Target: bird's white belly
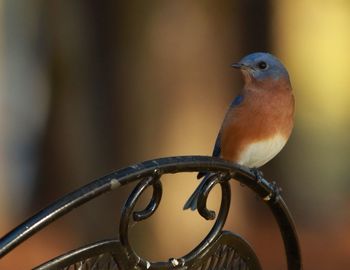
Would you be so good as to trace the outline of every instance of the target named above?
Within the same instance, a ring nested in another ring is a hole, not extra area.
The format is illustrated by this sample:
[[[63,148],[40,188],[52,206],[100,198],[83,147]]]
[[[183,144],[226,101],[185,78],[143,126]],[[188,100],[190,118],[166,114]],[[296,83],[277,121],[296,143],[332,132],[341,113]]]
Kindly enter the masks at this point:
[[[257,168],[263,165],[269,161],[279,153],[286,143],[288,138],[285,137],[279,134],[269,139],[264,140],[260,141],[247,145],[240,155],[238,161],[239,164],[252,168],[255,167]]]

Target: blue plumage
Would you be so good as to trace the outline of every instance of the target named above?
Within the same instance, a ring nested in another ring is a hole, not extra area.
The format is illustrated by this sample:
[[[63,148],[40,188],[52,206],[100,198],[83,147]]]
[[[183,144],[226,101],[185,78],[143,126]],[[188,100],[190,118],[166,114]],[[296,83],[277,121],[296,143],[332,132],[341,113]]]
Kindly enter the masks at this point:
[[[232,102],[230,106],[230,107],[234,107],[240,105],[242,102],[244,98],[243,95],[238,95]]]
[[[284,66],[277,58],[272,55],[268,53],[259,52],[257,53],[253,53],[248,55],[240,60],[237,64],[243,67],[249,67],[249,71],[253,78],[257,80],[264,80],[268,78],[271,78],[275,80],[281,79],[283,77],[289,78],[288,72]]]

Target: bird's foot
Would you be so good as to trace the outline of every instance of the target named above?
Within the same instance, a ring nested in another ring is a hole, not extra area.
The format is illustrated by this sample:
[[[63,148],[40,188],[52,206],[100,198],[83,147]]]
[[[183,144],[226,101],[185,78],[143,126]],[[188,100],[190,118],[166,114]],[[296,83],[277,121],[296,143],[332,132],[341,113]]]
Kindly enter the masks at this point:
[[[278,186],[276,182],[274,180],[271,184],[272,188],[272,192],[264,198],[263,199],[264,201],[268,201],[272,200],[275,204],[279,199],[282,191],[282,188]]]
[[[263,180],[263,172],[257,168],[255,167],[250,169],[251,171],[254,175],[257,181],[260,182]]]

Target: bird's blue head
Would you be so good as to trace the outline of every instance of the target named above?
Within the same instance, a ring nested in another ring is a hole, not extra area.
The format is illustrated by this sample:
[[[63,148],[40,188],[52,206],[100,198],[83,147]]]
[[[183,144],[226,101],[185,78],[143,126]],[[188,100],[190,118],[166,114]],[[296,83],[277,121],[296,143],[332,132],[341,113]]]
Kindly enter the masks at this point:
[[[275,57],[269,53],[261,52],[257,52],[248,55],[242,58],[239,62],[232,65],[232,67],[240,69],[244,75],[248,75],[247,78],[252,78],[258,81],[263,81],[261,80],[269,79],[278,80],[284,78],[289,80],[289,76],[287,71],[283,64]]]

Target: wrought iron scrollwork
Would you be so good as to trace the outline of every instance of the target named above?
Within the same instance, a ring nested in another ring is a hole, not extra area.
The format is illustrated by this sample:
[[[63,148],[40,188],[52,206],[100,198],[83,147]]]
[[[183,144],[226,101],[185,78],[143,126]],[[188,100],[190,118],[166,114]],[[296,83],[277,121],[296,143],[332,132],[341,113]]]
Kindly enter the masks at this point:
[[[129,240],[129,222],[138,222],[148,218],[155,212],[160,203],[162,195],[162,188],[161,179],[162,173],[159,169],[155,169],[153,174],[141,180],[132,191],[125,204],[122,211],[119,229],[119,236],[121,245],[124,247],[125,254],[129,261],[130,266],[132,261],[134,263],[133,267],[147,269],[155,266],[154,264],[138,256],[135,251],[131,246]],[[215,185],[220,184],[222,193],[221,205],[217,219],[207,237],[185,258],[176,259],[172,258],[167,262],[169,267],[177,268],[185,265],[186,262],[195,260],[195,257],[209,247],[215,239],[218,239],[226,220],[228,214],[230,203],[230,186],[228,181],[231,177],[229,173],[216,173],[207,178],[202,188],[202,191],[198,203],[198,211],[202,217],[208,220],[211,219],[215,219],[215,212],[207,209],[206,204],[209,193]],[[144,210],[140,211],[134,211],[137,202],[146,189],[151,186],[153,189],[152,197]],[[243,260],[236,251],[235,255],[235,259],[243,265]],[[214,269],[213,266],[215,259],[211,259],[209,258],[211,267],[208,269]],[[219,248],[212,257],[216,257],[219,252],[220,248]],[[232,248],[232,254],[235,252]],[[230,249],[227,246],[227,251]],[[244,241],[242,238],[240,241]]]
[[[130,262],[134,261],[135,266],[146,268],[149,268],[150,262],[144,260],[136,254],[134,250],[131,246],[129,240],[129,223],[132,219],[134,222],[138,222],[148,218],[155,212],[159,205],[161,200],[162,194],[162,185],[160,180],[161,174],[159,170],[155,169],[152,175],[147,177],[139,182],[133,190],[127,200],[124,206],[122,211],[120,224],[119,229],[119,236],[121,244],[124,248],[126,256]],[[134,211],[135,206],[138,200],[148,186],[153,186],[153,193],[151,199],[149,203],[144,210],[140,211]]]
[[[123,269],[211,269],[261,269],[259,261],[254,251],[249,244],[241,237],[223,229],[229,210],[231,194],[229,180],[234,179],[249,187],[269,206],[277,221],[284,241],[287,260],[289,270],[301,269],[300,250],[292,218],[276,186],[262,178],[256,179],[253,173],[248,169],[217,158],[196,156],[164,158],[148,161],[119,170],[94,181],[87,185],[63,197],[28,220],[0,239],[0,258],[33,234],[76,207],[102,194],[134,181],[139,181],[126,201],[122,211],[118,239],[112,239],[92,244],[67,253],[37,267],[38,270],[59,269]],[[138,256],[129,242],[129,222],[139,222],[152,216],[159,206],[162,196],[162,190],[161,177],[166,174],[205,171],[210,172],[210,176],[203,183],[198,201],[198,212],[205,219],[216,219],[213,226],[206,237],[189,253],[180,258],[173,258],[163,262],[150,262]],[[222,194],[220,208],[216,218],[215,212],[207,208],[207,197],[215,185],[220,185]],[[152,196],[144,210],[136,211],[135,206],[140,197],[149,186],[153,189]]]
[[[213,187],[217,184],[221,184],[222,196],[220,209],[222,209],[222,213],[218,215],[221,217],[219,219],[225,222],[228,212],[230,204],[231,196],[230,187],[228,181],[231,177],[229,173],[218,173],[212,175],[207,179],[202,188],[198,201],[198,211],[202,217],[208,220],[215,219],[215,212],[207,209],[206,204],[208,196]]]

